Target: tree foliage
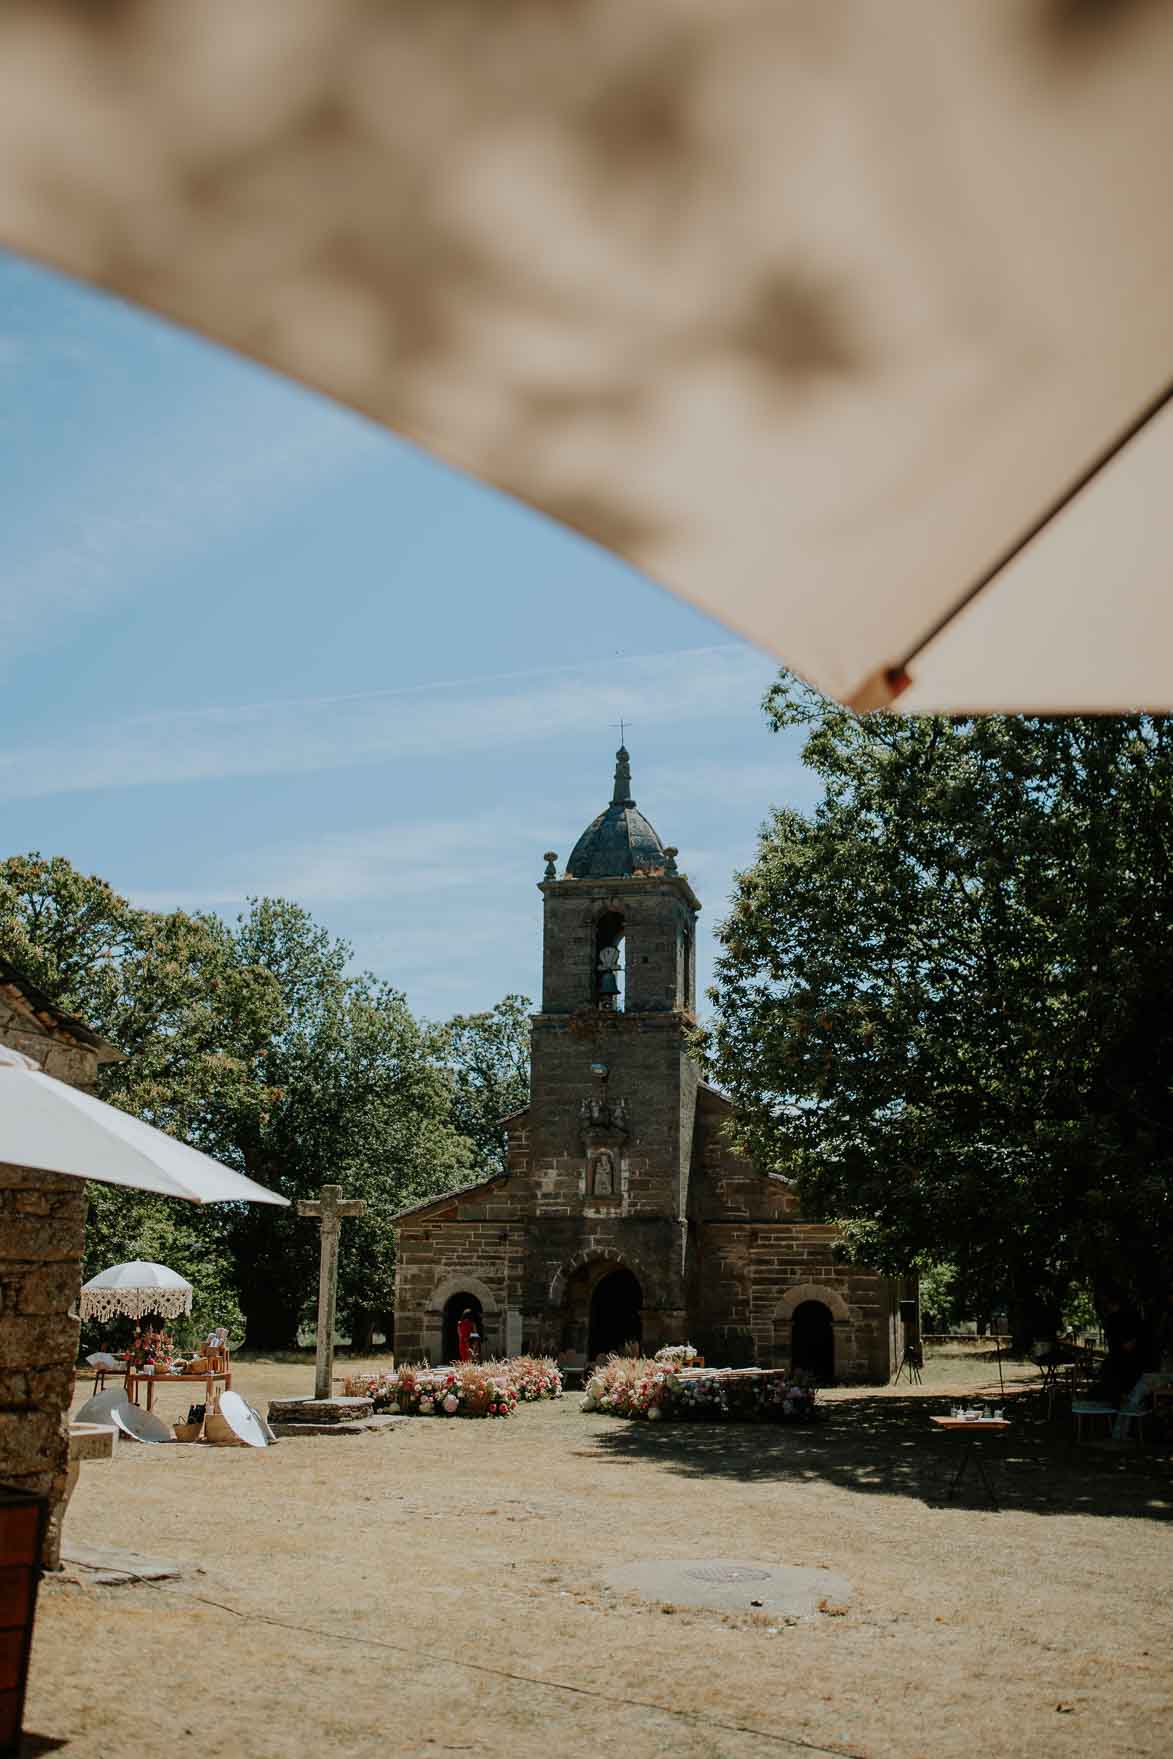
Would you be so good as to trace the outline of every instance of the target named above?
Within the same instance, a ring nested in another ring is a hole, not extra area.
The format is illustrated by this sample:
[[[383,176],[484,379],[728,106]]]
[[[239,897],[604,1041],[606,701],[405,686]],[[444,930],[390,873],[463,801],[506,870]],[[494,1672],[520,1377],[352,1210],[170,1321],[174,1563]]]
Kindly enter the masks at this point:
[[[81,1015],[127,1055],[99,1072],[102,1097],[178,1136],[290,1198],[313,1196],[326,1181],[367,1200],[367,1216],[344,1224],[339,1264],[339,1303],[342,1319],[366,1335],[392,1308],[394,1250],[390,1216],[400,1207],[460,1182],[473,1160],[470,1146],[449,1121],[451,1089],[441,1056],[444,1035],[415,1021],[401,992],[368,976],[347,976],[350,950],[294,903],[255,899],[233,927],[213,915],[137,911],[100,879],[80,875],[67,861],[31,854],[0,862],[0,946],[59,1003]],[[269,1348],[290,1345],[313,1308],[317,1282],[317,1228],[289,1211],[261,1205],[216,1205],[203,1209],[92,1186],[87,1272],[116,1257],[159,1256],[190,1274],[205,1305],[234,1294],[245,1317],[250,1344]]]
[[[505,1170],[505,1138],[501,1120],[528,1104],[530,1083],[530,999],[524,996],[510,993],[488,1011],[452,1018],[444,1029],[443,1052],[452,1077],[452,1125],[473,1144],[476,1168],[486,1177]]]
[[[738,879],[711,994],[718,1014],[707,1045],[713,1071],[738,1104],[748,1145],[766,1163],[792,1174],[812,1212],[847,1219],[851,1250],[877,1264],[901,1269],[919,1255],[955,1261],[961,1278],[1003,1290],[1022,1326],[1032,1330],[1058,1309],[1071,1278],[1121,1277],[1149,1296],[1167,1274],[1173,1152],[1173,723],[1158,718],[858,718],[780,681],[766,701],[774,727],[805,725],[804,760],[824,782],[824,800],[810,815],[778,810],[763,831],[755,864]]]

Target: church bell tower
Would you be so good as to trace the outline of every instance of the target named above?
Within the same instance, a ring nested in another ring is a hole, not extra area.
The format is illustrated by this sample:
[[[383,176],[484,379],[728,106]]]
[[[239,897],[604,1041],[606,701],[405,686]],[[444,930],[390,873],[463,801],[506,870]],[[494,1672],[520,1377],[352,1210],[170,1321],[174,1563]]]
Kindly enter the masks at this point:
[[[556,854],[548,852],[544,883],[543,1014],[558,1015],[584,1010],[637,1015],[668,1013],[693,1015],[695,1008],[695,924],[700,905],[686,877],[677,871],[677,848],[665,847],[632,798],[629,753],[624,746],[618,750],[611,804],[589,824],[574,846],[561,881],[556,877]]]
[[[685,1039],[695,1011],[695,927],[700,905],[670,846],[664,846],[633,798],[629,754],[623,746],[617,754],[611,801],[578,838],[560,878],[555,853],[548,852],[543,881],[543,977],[541,1011],[533,1018],[530,1144],[538,1208],[581,1257],[597,1251],[630,1267],[641,1288],[644,1344],[682,1335],[687,1201],[698,1075]]]

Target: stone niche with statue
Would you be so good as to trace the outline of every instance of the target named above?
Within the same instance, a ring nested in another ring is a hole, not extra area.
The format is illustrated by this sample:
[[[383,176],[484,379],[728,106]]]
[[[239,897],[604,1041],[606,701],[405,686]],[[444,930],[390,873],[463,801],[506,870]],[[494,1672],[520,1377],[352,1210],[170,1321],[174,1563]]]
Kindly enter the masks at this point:
[[[604,1075],[593,1095],[581,1101],[580,1120],[584,1154],[583,1198],[588,1205],[602,1204],[622,1209],[625,1191],[625,1175],[624,1146],[630,1133],[626,1101],[622,1099],[611,1102],[606,1098],[606,1079]]]

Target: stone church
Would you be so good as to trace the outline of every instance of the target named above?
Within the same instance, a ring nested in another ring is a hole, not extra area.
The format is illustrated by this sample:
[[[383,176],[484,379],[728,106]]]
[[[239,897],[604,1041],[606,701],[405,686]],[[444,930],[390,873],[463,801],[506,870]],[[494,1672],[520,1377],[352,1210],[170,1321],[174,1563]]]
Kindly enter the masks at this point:
[[[455,1353],[455,1321],[470,1306],[481,1321],[484,1355],[545,1352],[571,1368],[638,1339],[647,1354],[664,1344],[691,1341],[712,1365],[802,1366],[823,1380],[887,1380],[897,1365],[903,1341],[898,1284],[835,1257],[836,1229],[804,1220],[788,1182],[757,1170],[729,1141],[730,1102],[702,1080],[686,1039],[695,1018],[695,933],[700,903],[670,846],[664,846],[633,800],[628,752],[619,749],[611,802],[582,833],[560,878],[553,852],[544,857],[542,1006],[531,1022],[531,1104],[505,1121],[508,1171],[405,1210],[397,1218],[396,1356],[401,1361],[450,1359]]]

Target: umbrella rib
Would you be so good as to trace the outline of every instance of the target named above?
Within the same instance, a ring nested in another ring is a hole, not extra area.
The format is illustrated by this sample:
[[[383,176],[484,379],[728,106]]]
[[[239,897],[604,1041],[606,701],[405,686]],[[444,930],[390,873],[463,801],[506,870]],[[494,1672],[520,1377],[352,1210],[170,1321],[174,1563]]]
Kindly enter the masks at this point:
[[[1173,382],[1169,382],[1141,411],[1124,430],[1102,449],[1076,479],[1055,498],[1032,524],[1009,545],[987,569],[929,629],[898,664],[888,669],[887,677],[893,696],[908,684],[908,668],[933,640],[1023,552],[1028,546],[1088,485],[1173,399]]]

